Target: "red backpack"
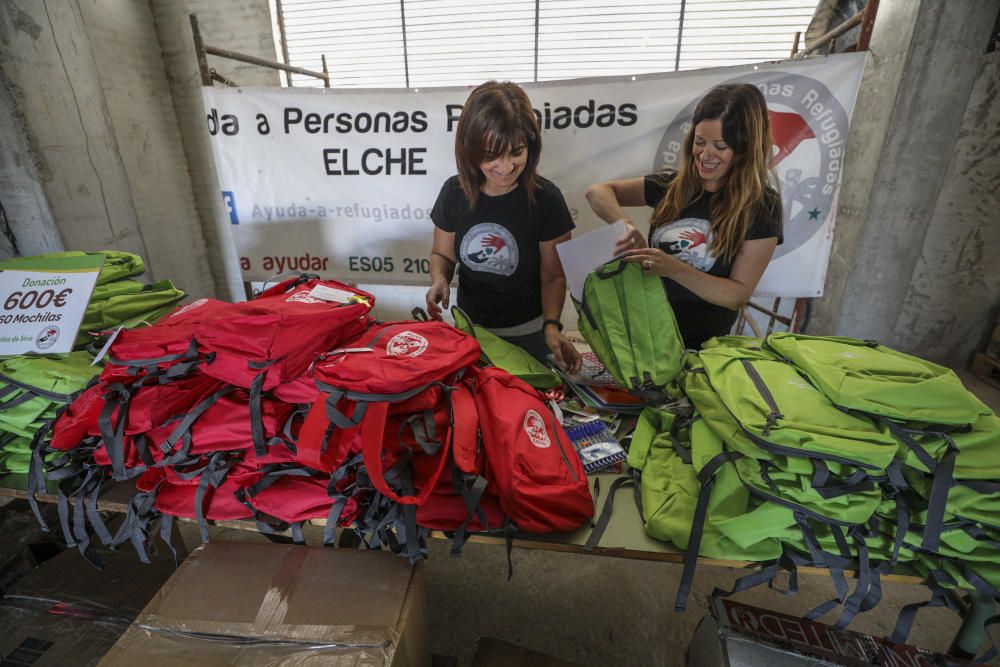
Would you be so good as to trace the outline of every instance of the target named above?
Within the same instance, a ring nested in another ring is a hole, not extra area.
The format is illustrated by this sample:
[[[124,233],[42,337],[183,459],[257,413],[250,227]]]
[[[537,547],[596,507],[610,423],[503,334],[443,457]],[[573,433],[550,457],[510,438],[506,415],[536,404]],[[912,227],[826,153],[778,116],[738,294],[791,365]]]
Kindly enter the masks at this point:
[[[202,523],[206,520],[238,520],[251,518],[252,514],[237,498],[235,494],[238,490],[255,482],[259,475],[251,476],[227,478],[217,487],[209,484],[204,487],[195,484],[175,484],[168,480],[164,480],[156,495],[155,506],[162,513],[177,517],[195,519]],[[200,498],[198,490],[204,488],[204,494]],[[203,537],[203,541],[208,541],[206,532]]]
[[[453,427],[451,453],[451,461],[438,480],[427,500],[418,507],[416,516],[417,524],[428,529],[452,531],[500,531],[508,523],[494,490],[485,481],[486,455],[480,435],[479,417],[472,391],[474,376],[460,382],[451,393],[451,416]],[[414,477],[419,480],[429,477],[428,473],[415,469]]]
[[[253,450],[253,442],[250,415],[249,392],[240,388],[233,388],[231,392],[215,394],[206,401],[209,405],[199,404],[190,413],[178,415],[149,433],[150,438],[159,445],[158,458],[172,452],[174,458],[181,460],[192,455],[202,455],[220,451]],[[292,423],[297,407],[264,396],[261,401],[261,419],[265,442],[269,445],[264,455],[255,454],[253,459],[262,465],[269,461],[273,451],[280,452],[294,446],[294,432]],[[288,460],[291,456],[290,451],[288,456],[280,455],[279,460]]]
[[[124,459],[126,469],[139,466],[158,467],[184,463],[202,456],[221,451],[240,451],[244,463],[262,467],[267,464],[295,461],[292,451],[298,430],[295,418],[299,413],[296,406],[264,397],[262,401],[262,419],[264,436],[269,446],[264,455],[257,455],[253,449],[247,390],[220,384],[223,390],[215,392],[186,412],[178,412],[153,429],[124,437]],[[95,461],[101,465],[112,465],[110,454],[103,445],[95,451]]]
[[[340,346],[365,331],[370,324],[369,313],[374,304],[374,296],[339,282],[303,276],[274,286],[251,301],[231,305],[224,320],[210,322],[194,331],[199,350],[207,353],[212,359],[203,366],[204,372],[231,384],[249,389],[253,442],[258,454],[265,453],[266,445],[259,423],[261,392],[298,380],[317,355]]]
[[[166,374],[170,377],[177,377],[189,371],[191,367],[206,360],[199,355],[194,339],[195,333],[202,324],[226,319],[228,311],[235,304],[204,298],[178,308],[152,326],[144,328],[124,329],[119,332],[107,353],[105,366],[100,379],[109,384],[120,382],[129,384],[148,374]]]
[[[361,452],[361,442],[357,423],[363,418],[367,405],[342,396],[337,400],[328,402],[328,395],[320,393],[318,398],[307,413],[299,435],[296,458],[301,464],[316,470],[332,472],[340,468],[344,461]],[[433,385],[407,399],[389,404],[384,437],[391,442],[396,436],[399,425],[398,416],[404,418],[437,410],[442,405],[443,391],[438,385]],[[391,447],[387,454],[391,455],[396,449]]]
[[[179,483],[176,478],[170,479],[165,468],[149,468],[135,480],[136,492],[129,501],[126,514],[110,544],[114,548],[130,540],[143,563],[150,563],[146,550],[146,543],[154,520],[160,520],[160,536],[177,558],[170,537],[174,517],[197,518],[203,542],[208,540],[206,520],[237,520],[251,518],[251,512],[237,500],[235,494],[240,488],[254,483],[260,474],[227,476],[225,467],[216,465],[213,474],[203,476],[204,483],[184,481]]]
[[[358,336],[369,326],[368,314],[374,304],[374,297],[368,293],[335,281],[304,277],[286,281],[269,289],[253,300],[230,305],[224,320],[210,322],[198,328],[195,333],[199,348],[215,355],[204,371],[231,384],[248,388],[257,384],[261,390],[269,390],[280,384],[294,381],[302,375],[316,356]]]
[[[327,395],[325,400],[314,405],[302,428],[298,445],[300,459],[308,465],[321,464],[323,469],[339,466],[351,451],[360,451],[374,487],[386,497],[398,503],[419,505],[428,497],[450,458],[450,420],[440,420],[440,410],[450,410],[449,392],[469,364],[474,363],[480,355],[479,343],[473,338],[442,321],[405,321],[376,326],[341,349],[322,355],[312,370],[318,388]],[[437,451],[428,455],[433,459],[428,476],[421,480],[421,491],[416,495],[399,495],[385,481],[384,453],[394,463],[403,453],[412,452],[415,459],[424,453],[392,437],[391,415],[426,414],[429,410],[439,414],[430,421],[443,423],[445,432],[436,434]],[[335,455],[328,455],[327,450],[332,444]]]
[[[456,432],[469,432],[453,428],[452,392],[469,365],[477,360],[481,352],[475,339],[441,321],[403,321],[376,326],[341,349],[322,355],[314,365],[313,376],[325,399],[315,403],[300,431],[297,457],[305,465],[333,472],[328,492],[336,502],[345,504],[341,520],[354,519],[356,532],[373,548],[383,545],[414,560],[422,557],[425,530],[417,529],[415,508],[426,502],[452,460],[451,452]],[[350,490],[342,484],[347,477],[351,480]]]
[[[305,373],[294,380],[279,385],[272,390],[272,396],[276,399],[288,403],[306,405],[311,405],[320,399],[320,394],[311,377]]]
[[[96,423],[105,403],[104,394],[107,390],[107,385],[99,382],[92,384],[71,403],[59,413],[52,426],[52,436],[47,448],[54,450],[68,451],[77,447]]]
[[[128,387],[120,383],[108,386],[104,394],[104,402],[96,423],[90,429],[90,435],[101,434],[112,468],[113,478],[117,480],[129,479],[138,471],[127,471],[126,437],[149,433],[178,416],[185,417],[190,423],[226,394],[236,389],[214,378],[196,371],[186,376],[163,384],[155,383],[138,387]]]
[[[475,381],[475,397],[479,415],[479,425],[486,454],[486,476],[499,498],[500,506],[519,529],[529,532],[543,532],[576,530],[593,516],[593,501],[581,461],[559,421],[533,388],[500,368],[491,368],[473,369]]]
[[[477,532],[500,532],[507,523],[507,518],[500,506],[499,499],[488,484],[479,494],[476,489],[463,486],[464,480],[460,478],[457,482],[452,469],[446,469],[439,479],[427,501],[418,507],[416,513],[416,524],[431,530]]]
[[[326,526],[324,544],[332,544],[340,512],[344,506],[344,499],[337,505],[328,492],[330,476],[296,465],[267,466],[262,477],[254,484],[238,491],[237,497],[253,514],[260,531],[267,534],[281,532],[290,526],[292,530],[293,541],[300,543],[304,542],[301,531],[302,524],[309,519],[326,519]]]

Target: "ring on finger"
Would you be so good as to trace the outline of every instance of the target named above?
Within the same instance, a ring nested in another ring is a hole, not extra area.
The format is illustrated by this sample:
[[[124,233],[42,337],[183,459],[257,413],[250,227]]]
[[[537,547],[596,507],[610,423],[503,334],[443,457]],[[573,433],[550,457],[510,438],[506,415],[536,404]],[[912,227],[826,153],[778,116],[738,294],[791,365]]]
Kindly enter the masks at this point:
[[[648,270],[652,268],[652,264],[651,260],[647,259],[643,263],[644,268]]]

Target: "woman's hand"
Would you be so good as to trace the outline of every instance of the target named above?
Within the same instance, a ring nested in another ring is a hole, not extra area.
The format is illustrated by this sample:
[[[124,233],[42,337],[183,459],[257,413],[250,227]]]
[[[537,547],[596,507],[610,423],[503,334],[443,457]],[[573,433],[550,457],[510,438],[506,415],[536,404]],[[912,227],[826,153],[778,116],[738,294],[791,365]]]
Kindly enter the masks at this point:
[[[659,248],[650,248],[646,247],[628,251],[622,259],[628,262],[639,263],[646,274],[664,277],[670,277],[678,265],[684,263],[675,257],[669,255]]]
[[[433,282],[431,286],[428,290],[425,297],[427,312],[431,319],[441,320],[443,309],[449,308],[450,294],[450,283],[442,278]]]
[[[645,239],[640,231],[627,219],[622,219],[626,227],[626,232],[624,236],[616,242],[614,253],[619,256],[634,249],[646,247]]]
[[[552,353],[556,363],[561,369],[571,374],[579,373],[582,363],[582,357],[570,341],[564,337],[560,331],[554,326],[550,326],[545,328],[545,340],[546,344]]]

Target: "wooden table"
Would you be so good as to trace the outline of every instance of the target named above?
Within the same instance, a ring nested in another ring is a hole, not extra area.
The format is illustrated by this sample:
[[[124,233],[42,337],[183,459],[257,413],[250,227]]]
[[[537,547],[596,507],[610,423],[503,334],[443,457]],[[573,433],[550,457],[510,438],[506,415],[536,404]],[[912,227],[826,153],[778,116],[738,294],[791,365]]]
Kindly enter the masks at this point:
[[[630,488],[618,492],[612,517],[598,547],[588,551],[583,547],[592,532],[589,525],[568,533],[532,534],[518,533],[513,540],[513,547],[670,563],[683,563],[684,553],[668,543],[655,540],[645,534],[641,518]],[[122,513],[127,512],[129,501],[134,491],[131,483],[109,483],[102,491],[98,499],[98,510]],[[27,476],[10,474],[0,477],[0,496],[27,498],[26,486]],[[603,505],[612,483],[618,476],[610,472],[590,476],[592,488],[599,481],[601,492],[598,496],[598,514]],[[697,564],[735,569],[751,569],[759,566],[756,562],[713,559],[700,557]],[[922,577],[904,570],[884,576],[883,580],[909,584],[924,584]],[[235,521],[209,522],[222,527],[258,530],[254,521]],[[505,545],[505,538],[491,535],[473,535],[470,539],[475,543]],[[829,571],[823,568],[802,567],[798,570],[805,574],[829,576]],[[39,502],[56,502],[57,496],[52,492],[36,494]],[[450,539],[443,531],[431,531],[431,538]],[[311,524],[325,526],[325,520],[312,520]],[[852,572],[845,571],[846,575],[853,576]]]
[[[573,532],[544,534],[517,534],[513,540],[513,546],[519,548],[681,564],[685,554],[671,545],[651,538],[645,534],[639,511],[632,499],[632,490],[628,488],[618,492],[612,517],[598,547],[588,550],[583,547],[592,532],[589,525]],[[985,634],[982,620],[996,612],[993,599],[977,599],[973,597],[955,641],[959,645],[978,647]],[[98,498],[98,510],[120,513],[126,512],[134,489],[132,483],[108,483]],[[26,486],[27,475],[8,474],[0,477],[0,497],[27,498]],[[904,566],[897,571],[882,577],[883,581],[922,586],[925,579]],[[697,565],[749,570],[760,566],[756,562],[723,560],[699,557]],[[608,472],[590,476],[593,491],[595,483],[599,483],[600,489],[598,514],[617,475]],[[210,521],[211,525],[257,531],[254,521]],[[488,535],[473,535],[469,540],[475,543],[505,545],[505,538]],[[810,575],[829,576],[829,569],[800,566],[798,572]],[[54,488],[35,496],[41,502],[57,502]],[[451,540],[443,531],[431,531],[431,538]],[[323,526],[326,520],[312,520],[313,524]],[[854,577],[856,573],[844,570],[845,576]]]

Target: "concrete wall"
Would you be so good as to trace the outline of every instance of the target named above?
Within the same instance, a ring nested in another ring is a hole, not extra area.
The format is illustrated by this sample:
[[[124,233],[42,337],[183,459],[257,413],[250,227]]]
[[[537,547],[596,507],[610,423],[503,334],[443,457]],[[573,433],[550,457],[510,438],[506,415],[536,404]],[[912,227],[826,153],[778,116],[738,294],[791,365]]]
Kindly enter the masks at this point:
[[[888,0],[880,5],[851,125],[837,210],[836,226],[823,297],[814,301],[813,310],[808,329],[811,333],[828,334],[836,331],[838,318],[855,262],[859,239],[867,219],[867,208],[872,195],[876,172],[884,145],[891,128],[892,112],[901,83],[909,46],[919,11],[919,3]]]
[[[2,211],[0,242],[0,257],[29,255],[62,250],[61,240],[44,193],[43,179],[49,179],[47,166],[32,144],[27,128],[27,122],[14,100],[20,96],[19,89],[4,74],[0,67],[0,207]],[[10,25],[0,20],[0,48],[9,41],[5,28]]]
[[[925,356],[953,365],[966,365],[972,352],[981,349],[1000,312],[1000,150],[1000,52],[992,52],[983,57],[936,203],[893,335],[902,348],[920,351]]]
[[[2,40],[0,63],[10,104],[25,124],[19,128],[4,128],[5,132],[21,130],[28,134],[19,138],[21,144],[32,147],[35,168],[63,246],[90,249],[108,246],[141,252],[145,249],[98,76],[78,5],[67,3],[36,3],[16,1],[0,4],[0,33]],[[12,193],[4,192],[0,201],[6,201]]]
[[[130,0],[92,0],[79,3],[112,123],[119,153],[140,223],[149,265],[157,277],[169,277],[196,296],[215,292],[215,282],[209,269],[201,225],[195,209],[190,177],[151,11],[147,3]]]
[[[971,104],[965,121],[974,125],[990,102],[969,99],[975,83],[988,89],[983,56],[997,12],[997,3],[987,0],[947,3],[924,0],[885,0],[880,3],[869,60],[855,112],[838,210],[838,224],[824,298],[817,301],[809,331],[874,338],[893,347],[940,361],[963,365],[981,336],[970,333],[985,322],[997,299],[995,278],[984,278],[990,268],[972,252],[944,263],[939,245],[964,236],[952,226],[953,208],[947,201],[966,194],[972,197],[963,203],[967,239],[986,257],[996,254],[995,236],[973,234],[971,227],[996,228],[995,182],[982,181],[970,188],[962,183],[995,139],[995,129],[962,129],[962,112]],[[957,261],[966,279],[959,283],[944,267]],[[952,303],[952,294],[962,291],[964,304]]]
[[[150,4],[166,70],[194,192],[195,205],[203,227],[211,270],[216,278],[216,292],[223,298],[241,299],[244,292],[238,266],[238,258],[230,229],[228,215],[223,205],[217,181],[201,95],[201,80],[193,46],[189,14],[197,14],[202,35],[206,44],[276,61],[275,41],[273,37],[271,17],[267,0],[151,0]],[[209,64],[223,76],[243,86],[280,86],[278,71],[209,56]]]
[[[55,249],[123,249],[141,254],[147,262],[147,279],[170,278],[193,293],[214,292],[214,282],[206,262],[200,224],[195,214],[184,155],[179,148],[179,134],[149,6],[128,0],[92,0],[85,2],[30,2],[14,0],[0,4],[0,71],[4,84],[3,134],[9,136],[15,154],[0,167],[0,202],[13,202],[7,213],[19,254],[28,254]],[[35,181],[34,189],[22,187]]]

